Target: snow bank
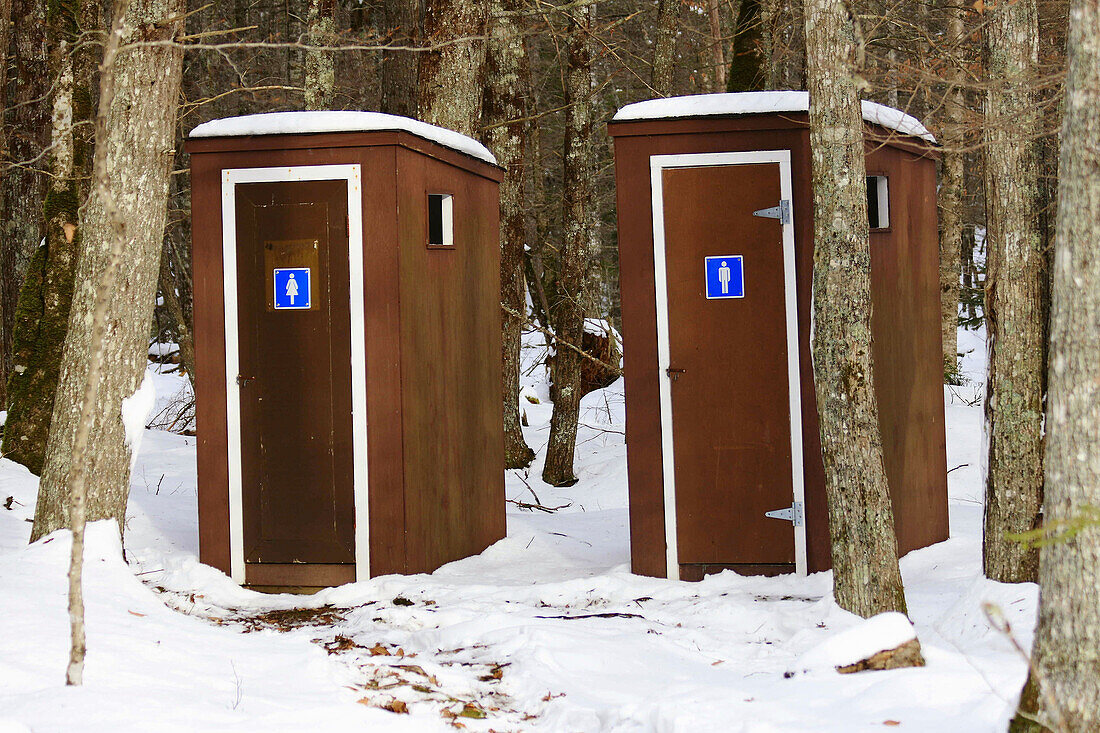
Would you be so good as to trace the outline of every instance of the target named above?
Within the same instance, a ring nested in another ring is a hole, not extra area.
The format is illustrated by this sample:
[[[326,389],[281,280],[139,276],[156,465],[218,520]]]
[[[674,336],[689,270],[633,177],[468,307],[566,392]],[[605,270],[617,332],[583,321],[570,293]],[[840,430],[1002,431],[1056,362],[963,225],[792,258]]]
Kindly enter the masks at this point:
[[[648,100],[628,105],[619,110],[614,117],[615,121],[645,120],[713,116],[761,114],[785,112],[809,112],[809,93],[804,91],[763,91],[697,95]],[[898,132],[936,143],[935,138],[917,119],[899,110],[872,102],[862,101],[862,115],[864,120]]]
[[[129,397],[122,400],[121,413],[125,429],[125,440],[131,451],[131,473],[136,464],[145,430],[146,423],[156,403],[156,390],[149,371],[146,370],[139,388]]]
[[[354,111],[303,111],[266,113],[212,120],[198,125],[189,134],[189,138],[230,137],[256,135],[295,134],[337,132],[404,131],[495,165],[497,161],[491,152],[479,142],[457,132],[405,117],[374,112]]]
[[[879,614],[852,627],[835,634],[799,657],[791,668],[791,672],[834,671],[839,667],[847,666],[868,658],[880,652],[896,648],[917,637],[913,625],[905,615],[897,612]]]

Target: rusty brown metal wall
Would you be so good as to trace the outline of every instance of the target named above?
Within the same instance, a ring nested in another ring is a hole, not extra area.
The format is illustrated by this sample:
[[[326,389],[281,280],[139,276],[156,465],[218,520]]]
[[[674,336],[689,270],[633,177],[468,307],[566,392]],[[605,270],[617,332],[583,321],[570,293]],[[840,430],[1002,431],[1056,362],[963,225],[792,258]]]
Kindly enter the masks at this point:
[[[404,419],[406,556],[408,572],[428,572],[447,562],[479,552],[505,534],[503,414],[500,400],[501,368],[501,314],[499,298],[499,204],[498,183],[404,149],[398,152],[398,225],[400,244],[402,414]],[[453,248],[428,247],[427,209],[429,193],[452,195]]]
[[[796,250],[796,274],[808,567],[811,572],[829,569],[831,561],[823,471],[809,341],[813,255],[813,236],[807,118],[804,112],[734,118],[700,118],[611,123],[608,127],[615,145],[623,338],[628,347],[625,365],[632,569],[637,573],[661,577],[666,574],[660,414],[658,392],[655,295],[649,158],[654,155],[790,149]],[[938,350],[938,321],[929,322],[917,303],[938,309],[938,291],[929,296],[925,282],[938,277],[934,163],[920,145],[894,139],[889,146],[868,145],[883,152],[868,165],[895,166],[895,158],[905,157],[910,174],[891,182],[891,198],[908,202],[896,214],[907,218],[905,248],[914,279],[903,295],[885,289],[886,278],[878,276],[874,290],[876,358],[892,366],[879,391],[885,422],[883,430],[891,435],[886,467],[898,510],[898,535],[902,552],[946,538],[946,493],[942,393],[937,372],[934,390],[930,389],[926,362],[939,368],[940,357],[932,358],[932,330]],[[872,261],[876,272],[887,272],[881,253]],[[884,330],[896,335],[895,342],[879,336]],[[915,471],[921,466],[918,477],[903,477],[904,471]],[[894,236],[892,232],[874,235],[879,238]]]
[[[468,219],[479,228],[478,241],[491,241],[489,256],[498,257],[497,233],[499,168],[404,133],[376,132],[192,140],[185,147],[191,155],[198,454],[200,561],[230,572],[224,312],[221,227],[221,170],[231,168],[347,164],[361,164],[363,175],[364,276],[371,562],[371,575],[409,571],[406,542],[407,518],[427,509],[422,501],[406,510],[405,439],[402,410],[402,295],[398,253],[397,155],[404,153],[408,160],[431,159],[458,178],[476,180],[478,213]],[[492,533],[485,531],[486,518],[472,530],[456,529],[476,537],[476,541],[450,540],[450,547],[477,547],[476,552],[503,534],[504,514],[502,475],[490,446],[481,457],[494,470],[497,483],[462,483],[462,491],[477,496],[472,502],[488,515],[498,513]],[[340,566],[318,565],[312,570],[296,570],[292,579],[282,582],[275,568],[249,579],[260,586],[325,585],[349,579]],[[405,226],[426,228],[424,208],[403,212]],[[477,285],[487,294],[499,292],[496,264],[490,266],[491,278]],[[499,373],[499,319],[491,330],[498,340],[491,358]],[[461,388],[450,392],[444,399],[458,401],[468,396]],[[424,558],[439,557],[431,552],[415,561],[417,570],[428,570]],[[432,410],[443,411],[447,405],[433,404]],[[414,358],[432,358],[419,352]],[[499,409],[499,394],[492,404]]]

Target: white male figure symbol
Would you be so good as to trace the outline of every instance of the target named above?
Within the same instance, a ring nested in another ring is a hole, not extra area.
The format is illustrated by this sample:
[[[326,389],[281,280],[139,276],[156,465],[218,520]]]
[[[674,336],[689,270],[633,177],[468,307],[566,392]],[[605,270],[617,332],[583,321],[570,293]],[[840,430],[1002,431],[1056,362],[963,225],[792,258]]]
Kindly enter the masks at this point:
[[[721,286],[721,291],[723,295],[728,294],[731,277],[731,270],[728,266],[726,261],[723,260],[717,272],[719,281]]]

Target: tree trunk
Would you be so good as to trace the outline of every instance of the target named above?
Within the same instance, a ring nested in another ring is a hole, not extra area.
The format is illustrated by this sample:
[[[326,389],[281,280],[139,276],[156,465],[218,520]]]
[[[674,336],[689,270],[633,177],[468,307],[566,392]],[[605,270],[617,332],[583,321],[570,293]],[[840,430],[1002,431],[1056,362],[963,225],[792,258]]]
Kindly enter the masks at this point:
[[[652,86],[655,93],[663,98],[673,94],[673,76],[675,65],[676,38],[679,21],[680,0],[658,0],[658,4],[653,55]]]
[[[121,415],[122,401],[136,392],[145,372],[149,328],[158,278],[182,64],[182,51],[177,47],[157,45],[124,46],[113,68],[113,90],[103,86],[96,126],[96,196],[92,197],[83,217],[84,240],[77,264],[73,301],[32,539],[67,525],[70,476],[87,481],[87,519],[115,518],[123,530],[130,475],[131,453]],[[133,0],[126,11],[124,44],[173,40],[182,32],[183,0]],[[86,458],[74,461],[73,453],[80,430],[88,430]],[[94,346],[100,334],[103,328],[102,373],[97,376]],[[97,287],[105,281],[108,296],[97,309]],[[91,397],[89,422],[84,422],[82,406]]]
[[[563,242],[559,257],[558,295],[555,312],[551,314],[556,338],[551,377],[555,390],[549,437],[542,479],[551,485],[564,486],[576,483],[573,466],[581,396],[581,355],[572,349],[563,347],[560,342],[581,346],[586,303],[592,291],[593,264],[598,253],[598,243],[593,181],[594,177],[592,47],[591,33],[594,25],[595,5],[588,5],[571,11],[566,40],[564,101],[567,106],[563,162]]]
[[[940,259],[941,327],[945,381],[958,383],[958,351],[957,338],[960,276],[962,263],[961,253],[964,224],[965,159],[964,144],[966,104],[963,86],[965,79],[961,61],[953,59],[946,66],[948,90],[944,102],[945,117],[940,189]],[[968,42],[965,33],[965,16],[967,9],[952,2],[946,5],[945,10],[949,17],[948,32],[949,44],[958,55]]]
[[[519,380],[521,337],[526,307],[523,266],[524,246],[526,240],[528,209],[525,187],[528,129],[531,125],[526,101],[529,96],[525,84],[529,76],[529,64],[523,37],[514,17],[504,14],[524,7],[520,0],[491,0],[490,11],[492,16],[487,47],[483,118],[486,129],[483,142],[492,150],[505,173],[500,192],[501,222],[500,240],[503,367],[502,399],[503,403],[506,468],[524,468],[531,463],[535,453],[526,445],[522,432],[519,405]]]
[[[415,117],[418,109],[418,70],[419,54],[411,51],[384,51],[382,59],[382,84],[381,111],[402,116]],[[420,4],[418,0],[384,0],[384,18],[388,42],[393,45],[411,46],[418,44],[420,20]]]
[[[725,56],[724,37],[722,29],[719,0],[707,0],[708,20],[711,47],[710,51],[712,70],[710,77],[712,81],[711,88],[712,93],[726,92],[727,72]]]
[[[477,138],[482,103],[485,44],[480,38],[484,33],[488,17],[488,0],[425,0],[424,34],[427,43],[436,45],[436,49],[422,53],[419,70],[419,102],[420,116],[424,121]],[[455,41],[446,45],[438,44]]]
[[[872,361],[869,228],[866,197],[863,123],[855,83],[853,22],[841,0],[807,0],[805,25],[810,102],[810,128],[815,243],[813,285],[814,329],[813,358],[831,536],[835,598],[840,606],[865,618],[884,611],[905,611],[906,607],[899,567],[893,514],[884,467]]]
[[[1100,9],[1094,0],[1074,0],[1071,11],[1065,115],[1062,127],[1058,209],[1051,312],[1051,331],[1046,430],[1044,525],[1053,533],[1041,550],[1040,585],[1042,589],[1033,660],[1036,673],[1029,682],[1011,731],[1100,731],[1100,533],[1096,515],[1100,502],[1100,174]]]
[[[333,51],[309,50],[305,56],[305,110],[323,110],[332,108],[334,98],[335,72]],[[308,44],[312,46],[332,46],[336,41],[336,0],[309,0],[307,23]]]
[[[6,163],[13,162],[21,165],[7,168],[0,178],[0,200],[4,208],[0,215],[0,392],[5,392],[8,380],[13,371],[12,356],[14,324],[21,286],[27,266],[45,232],[42,210],[47,181],[38,160],[50,142],[50,76],[48,68],[46,40],[46,0],[12,0],[11,62],[9,66],[7,105],[3,113],[6,142]],[[6,408],[8,401],[6,394],[0,394],[0,406]]]
[[[990,354],[986,407],[988,450],[983,562],[987,577],[1004,582],[1036,581],[1039,552],[1005,536],[1029,531],[1038,524],[1043,488],[1042,366],[1043,362],[1043,258],[1038,212],[1038,166],[1035,139],[1039,132],[1039,115],[1034,104],[1034,91],[1038,32],[1035,0],[1019,0],[990,6],[986,14],[986,36],[990,90],[987,97],[986,160],[988,183],[988,250],[986,288],[986,313]]]
[[[98,28],[99,2],[86,1],[59,3],[48,16],[47,34],[50,39],[49,76],[53,79],[50,153],[48,158],[49,184],[43,211],[46,227],[43,246],[37,248],[26,274],[16,315],[12,355],[13,369],[8,382],[9,413],[4,433],[3,454],[38,475],[42,472],[63,346],[68,326],[75,263],[82,237],[78,211],[87,196],[93,145],[88,125],[92,120],[91,104],[94,64],[90,47],[77,48],[82,28],[92,30]]]

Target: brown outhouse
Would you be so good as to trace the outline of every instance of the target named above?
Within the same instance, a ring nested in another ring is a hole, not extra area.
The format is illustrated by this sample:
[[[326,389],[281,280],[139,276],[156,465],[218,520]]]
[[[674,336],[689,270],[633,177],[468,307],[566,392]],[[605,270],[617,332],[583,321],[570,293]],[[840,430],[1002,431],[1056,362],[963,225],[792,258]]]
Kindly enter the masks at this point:
[[[365,112],[286,112],[216,120],[193,129],[186,150],[191,155],[200,559],[247,585],[270,588],[331,586],[386,573],[428,572],[449,561],[479,552],[505,534],[500,348],[498,167],[485,147],[461,135],[410,119]]]
[[[747,574],[819,571],[831,566],[823,470],[810,351],[813,230],[807,96],[805,92],[755,92],[654,100],[623,107],[609,126],[615,151],[626,394],[632,564],[635,573],[694,580],[726,568]],[[934,141],[918,121],[895,110],[864,102],[872,279],[875,379],[885,455],[901,554],[948,538]]]

